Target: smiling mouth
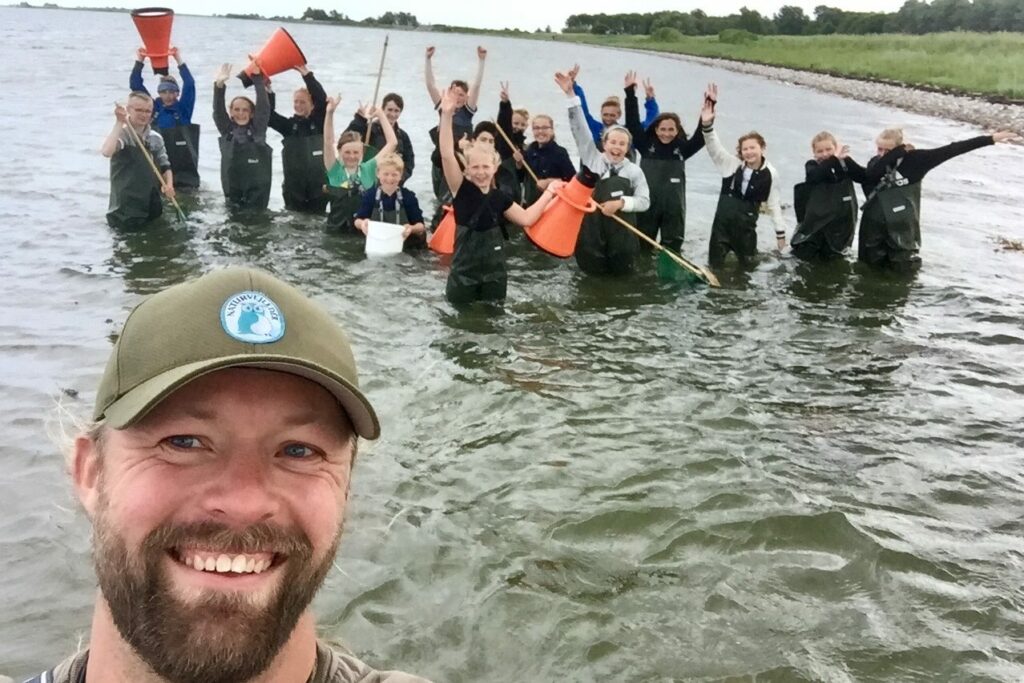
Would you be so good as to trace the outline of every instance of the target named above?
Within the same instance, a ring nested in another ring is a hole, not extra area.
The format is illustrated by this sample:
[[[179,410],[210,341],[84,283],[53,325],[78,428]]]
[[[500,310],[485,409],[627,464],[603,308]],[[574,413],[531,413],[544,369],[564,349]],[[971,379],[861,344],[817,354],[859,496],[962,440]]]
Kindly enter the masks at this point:
[[[178,563],[195,570],[200,571],[225,575],[260,574],[281,563],[285,558],[277,553],[227,553],[194,549],[186,549],[174,548],[167,553]]]

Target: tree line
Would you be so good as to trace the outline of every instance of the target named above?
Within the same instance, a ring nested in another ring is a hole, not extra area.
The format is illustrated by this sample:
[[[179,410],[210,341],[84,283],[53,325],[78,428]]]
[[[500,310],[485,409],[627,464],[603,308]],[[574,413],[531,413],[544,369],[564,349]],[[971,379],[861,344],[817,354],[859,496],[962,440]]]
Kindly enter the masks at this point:
[[[415,15],[405,12],[393,12],[389,11],[376,18],[368,17],[360,21],[353,20],[346,15],[335,10],[329,11],[308,7],[299,18],[303,20],[311,20],[351,25],[394,26],[399,27],[418,28],[420,24]]]
[[[651,35],[662,29],[673,29],[684,35],[716,35],[727,30],[741,30],[760,35],[804,35],[901,33],[918,34],[961,30],[983,32],[1006,31],[1024,31],[1024,3],[1019,0],[907,0],[897,12],[853,12],[823,5],[816,6],[811,18],[798,6],[783,6],[771,17],[745,7],[737,13],[726,16],[710,16],[701,10],[689,12],[665,11],[652,13],[596,14],[575,14],[568,18],[563,32],[571,33]]]

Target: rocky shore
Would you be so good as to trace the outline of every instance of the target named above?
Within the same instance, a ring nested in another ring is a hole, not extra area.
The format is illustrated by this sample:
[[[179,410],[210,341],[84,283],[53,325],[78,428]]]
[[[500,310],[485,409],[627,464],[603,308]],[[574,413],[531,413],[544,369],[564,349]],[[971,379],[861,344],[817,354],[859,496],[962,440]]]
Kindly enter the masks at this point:
[[[974,124],[989,131],[1008,129],[1024,136],[1024,105],[994,102],[984,98],[935,92],[914,87],[817,73],[786,68],[730,60],[642,50],[660,56],[689,61],[809,87],[863,101],[869,101],[922,114],[942,117]]]

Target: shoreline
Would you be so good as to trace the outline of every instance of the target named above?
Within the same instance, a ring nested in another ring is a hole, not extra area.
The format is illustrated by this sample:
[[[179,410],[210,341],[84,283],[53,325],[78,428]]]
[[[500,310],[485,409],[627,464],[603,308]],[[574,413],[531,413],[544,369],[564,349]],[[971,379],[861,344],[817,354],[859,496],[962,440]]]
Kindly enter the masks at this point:
[[[843,76],[760,63],[661,51],[652,49],[587,43],[576,43],[594,47],[635,52],[724,68],[728,70],[815,89],[849,98],[881,104],[919,114],[942,117],[980,126],[990,132],[1008,129],[1024,137],[1024,105],[1007,101],[992,101],[1000,99],[944,92],[910,84],[898,84],[852,76]]]

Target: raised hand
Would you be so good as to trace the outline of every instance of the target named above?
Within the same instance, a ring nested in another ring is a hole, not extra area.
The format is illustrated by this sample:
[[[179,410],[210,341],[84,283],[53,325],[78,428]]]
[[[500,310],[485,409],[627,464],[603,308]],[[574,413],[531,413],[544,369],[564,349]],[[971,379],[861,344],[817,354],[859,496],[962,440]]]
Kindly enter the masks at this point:
[[[310,73],[310,71],[305,63],[294,67],[293,67],[300,75],[304,77]]]
[[[326,113],[329,115],[334,113],[338,107],[342,99],[340,92],[337,96],[333,97],[329,96],[326,100]]]
[[[510,102],[509,89],[509,81],[499,81],[500,87],[500,102]]]
[[[645,94],[646,99],[650,100],[655,98],[655,90],[652,82],[650,78],[645,78],[643,83]]]
[[[136,60],[140,62],[144,62],[147,56],[147,52],[146,52],[145,48],[141,47],[136,50]]]
[[[580,66],[577,62],[568,72],[568,74],[571,79],[572,83],[575,83],[580,70]]]
[[[704,98],[700,112],[700,118],[702,126],[709,126],[714,122],[715,116],[715,107],[713,101],[706,97]]]
[[[448,88],[443,91],[439,106],[441,113],[451,115],[455,111],[457,99],[455,94],[451,88]]]
[[[849,145],[841,145],[835,155],[838,159],[842,160],[846,159],[849,155],[851,150]]]
[[[119,103],[115,103],[114,112],[115,117],[117,121],[121,124],[125,124],[127,121],[127,112],[125,107]]]
[[[434,46],[428,46],[425,51],[426,60],[430,60],[434,56],[436,49]]]
[[[993,142],[998,143],[1009,141],[1019,141],[1022,139],[1020,135],[1008,130],[1003,130],[992,134]]]
[[[478,58],[482,61],[486,59],[488,53],[487,49],[482,46],[477,46],[477,52]]]
[[[178,65],[182,64],[183,60],[180,55],[180,50],[176,47],[171,47],[168,51],[169,56],[173,57]]]
[[[219,69],[215,77],[215,85],[219,87],[223,87],[231,75],[232,65],[228,63],[223,63]]]
[[[631,70],[626,72],[624,79],[624,89],[635,88],[637,84],[638,80],[636,71]]]
[[[468,139],[468,135],[464,133],[458,142],[458,147],[463,153],[472,146],[472,142]]]
[[[554,78],[556,82],[566,95],[572,95],[573,89],[573,80],[572,75],[561,72],[556,72]]]
[[[717,104],[718,98],[718,88],[717,84],[713,83],[709,83],[705,91],[704,96],[705,101],[709,101],[713,107]]]

